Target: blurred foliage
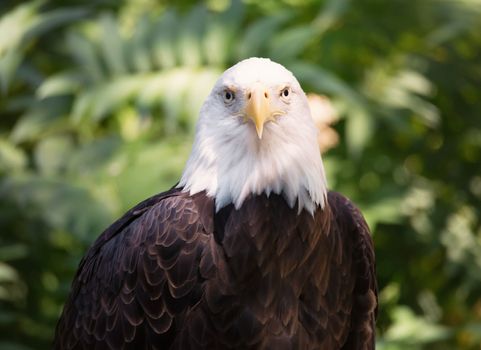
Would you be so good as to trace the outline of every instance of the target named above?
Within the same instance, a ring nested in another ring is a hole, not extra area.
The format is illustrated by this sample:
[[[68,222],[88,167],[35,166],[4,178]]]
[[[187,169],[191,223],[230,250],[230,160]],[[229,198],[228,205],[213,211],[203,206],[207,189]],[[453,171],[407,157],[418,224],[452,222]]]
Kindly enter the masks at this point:
[[[361,207],[373,231],[377,252],[380,304],[378,348],[382,350],[414,349],[481,349],[481,123],[480,119],[481,101],[481,0],[358,1],[336,0],[231,1],[227,0],[161,2],[152,0],[94,1],[86,2],[73,0],[23,2],[4,0],[0,5],[0,349],[48,349],[54,327],[80,257],[102,229],[135,203],[176,183],[190,149],[198,109],[221,71],[248,56],[266,56],[280,62],[293,71],[307,91],[328,95],[342,118],[336,126],[342,142],[323,156],[331,188],[349,196]]]

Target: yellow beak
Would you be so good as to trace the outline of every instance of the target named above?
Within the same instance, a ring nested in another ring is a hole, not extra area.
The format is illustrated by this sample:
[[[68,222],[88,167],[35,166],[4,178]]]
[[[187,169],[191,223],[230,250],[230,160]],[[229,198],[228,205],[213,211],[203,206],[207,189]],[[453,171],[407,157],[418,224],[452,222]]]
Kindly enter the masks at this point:
[[[272,113],[270,105],[269,93],[267,89],[263,84],[259,83],[255,83],[251,90],[247,93],[247,104],[245,110],[247,118],[251,119],[254,123],[258,137],[261,139],[262,137],[264,125],[266,122],[272,119]]]

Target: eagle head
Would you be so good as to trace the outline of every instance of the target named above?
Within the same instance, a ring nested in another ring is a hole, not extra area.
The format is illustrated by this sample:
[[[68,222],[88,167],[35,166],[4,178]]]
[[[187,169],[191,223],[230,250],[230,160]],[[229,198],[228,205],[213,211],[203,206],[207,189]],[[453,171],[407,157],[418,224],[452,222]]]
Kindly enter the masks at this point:
[[[290,71],[281,65],[265,58],[249,58],[238,63],[225,71],[218,80],[201,108],[193,148],[178,186],[193,194],[204,190],[210,196],[215,196],[217,210],[231,203],[238,209],[248,196],[274,193],[282,194],[292,208],[297,204],[299,212],[303,209],[313,212],[316,206],[324,206],[327,190],[326,180],[317,140],[317,130],[311,116],[307,98],[299,83]]]

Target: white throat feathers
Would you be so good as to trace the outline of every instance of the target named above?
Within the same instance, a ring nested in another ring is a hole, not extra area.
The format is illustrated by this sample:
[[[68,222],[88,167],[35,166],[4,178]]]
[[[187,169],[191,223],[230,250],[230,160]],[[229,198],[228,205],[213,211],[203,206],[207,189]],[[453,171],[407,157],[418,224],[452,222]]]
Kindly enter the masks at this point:
[[[225,71],[219,79],[201,109],[196,131],[193,148],[178,186],[193,194],[205,190],[207,195],[215,197],[217,211],[232,202],[238,209],[249,195],[269,194],[274,193],[283,195],[288,204],[293,207],[297,204],[299,213],[304,208],[312,214],[317,206],[325,207],[327,188],[326,179],[317,139],[318,131],[312,119],[306,96],[293,74],[279,64],[263,58],[251,58],[242,61]]]

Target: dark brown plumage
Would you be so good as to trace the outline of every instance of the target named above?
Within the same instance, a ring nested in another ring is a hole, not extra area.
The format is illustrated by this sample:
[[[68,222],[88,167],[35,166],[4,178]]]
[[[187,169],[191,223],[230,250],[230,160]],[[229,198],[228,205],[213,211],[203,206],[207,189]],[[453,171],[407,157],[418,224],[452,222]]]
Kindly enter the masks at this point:
[[[374,325],[377,308],[377,297],[373,247],[368,228],[361,214],[348,199],[334,192],[328,193],[328,205],[323,209],[318,208],[313,215],[304,210],[299,214],[278,194],[250,196],[237,211],[232,204],[215,213],[215,201],[201,192],[192,196],[176,188],[140,203],[107,229],[96,241],[82,260],[56,331],[54,349],[374,349]]]

